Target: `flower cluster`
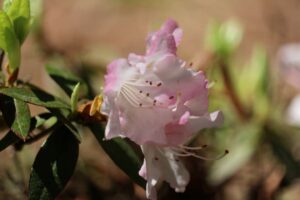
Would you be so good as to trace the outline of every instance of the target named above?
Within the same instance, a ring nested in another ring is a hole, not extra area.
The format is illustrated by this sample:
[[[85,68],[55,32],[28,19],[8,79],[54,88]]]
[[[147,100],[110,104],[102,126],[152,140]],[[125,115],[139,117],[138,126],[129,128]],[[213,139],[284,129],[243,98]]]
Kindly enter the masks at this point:
[[[190,178],[189,173],[179,158],[183,156],[198,156],[190,150],[191,147],[183,146],[195,133],[204,128],[215,127],[221,124],[223,120],[221,112],[217,111],[212,113],[208,113],[208,83],[203,72],[197,72],[187,67],[185,62],[176,55],[177,47],[179,45],[182,35],[182,31],[178,26],[176,22],[172,20],[168,20],[158,31],[149,34],[147,41],[147,49],[145,55],[130,54],[127,59],[118,59],[109,64],[107,75],[105,76],[104,101],[102,108],[102,112],[108,115],[108,122],[106,127],[105,136],[107,140],[118,136],[130,138],[131,140],[140,145],[144,154],[144,162],[139,174],[147,180],[146,194],[148,199],[156,199],[156,186],[159,181],[167,181],[176,192],[184,192]]]

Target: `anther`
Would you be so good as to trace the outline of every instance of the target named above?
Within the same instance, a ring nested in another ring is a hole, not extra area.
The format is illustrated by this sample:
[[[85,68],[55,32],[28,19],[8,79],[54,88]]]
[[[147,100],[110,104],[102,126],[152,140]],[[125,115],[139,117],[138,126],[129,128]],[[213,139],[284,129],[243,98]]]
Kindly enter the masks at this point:
[[[140,103],[139,105],[141,108],[142,104],[142,103]]]
[[[142,90],[140,90],[139,93],[142,93]]]
[[[159,159],[158,157],[154,157],[154,158],[157,162]]]
[[[190,62],[189,66],[192,66],[193,64],[193,62]]]
[[[161,82],[157,84],[157,87],[161,86],[163,84]]]
[[[146,95],[148,98],[150,94],[148,93]]]
[[[175,96],[170,96],[169,98],[170,100],[175,98],[173,97]]]
[[[152,85],[152,81],[150,81],[149,84]]]
[[[154,107],[156,104],[157,100],[154,100],[153,103]]]

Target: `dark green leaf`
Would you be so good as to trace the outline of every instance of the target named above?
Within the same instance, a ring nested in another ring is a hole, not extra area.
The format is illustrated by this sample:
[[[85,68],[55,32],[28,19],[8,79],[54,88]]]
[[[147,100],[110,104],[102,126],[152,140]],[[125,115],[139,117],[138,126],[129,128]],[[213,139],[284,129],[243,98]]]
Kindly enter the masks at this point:
[[[71,95],[71,108],[72,112],[76,111],[77,107],[78,100],[80,89],[80,83],[78,83],[74,88],[74,89]]]
[[[18,142],[20,142],[20,139],[13,131],[9,131],[0,141],[0,152],[9,146]],[[47,120],[53,116],[51,113],[43,113],[41,114],[31,118],[30,131],[31,131],[47,122]],[[22,141],[22,145],[24,142],[25,141]],[[52,127],[47,127],[50,128]]]
[[[15,33],[13,26],[9,18],[5,12],[1,11],[0,12],[0,48],[4,50],[7,54],[8,55],[9,65],[11,73],[19,67],[20,63],[20,44]]]
[[[0,141],[0,152],[5,149],[9,146],[17,142],[18,140],[19,142],[19,138],[11,131],[9,131]]]
[[[30,111],[28,106],[25,102],[20,100],[14,99],[15,111],[16,109],[15,119],[11,127],[12,131],[19,135],[24,139],[25,139],[29,132],[30,127],[31,119]]]
[[[71,131],[74,136],[78,141],[79,142],[81,142],[81,137],[77,129],[68,118],[68,114],[70,113],[65,112],[61,112],[65,110],[57,109],[51,109],[53,108],[49,109],[49,111],[55,115],[58,119],[59,120]]]
[[[81,79],[65,69],[61,69],[57,68],[47,65],[46,68],[47,71],[51,78],[65,91],[67,95],[71,96],[76,85],[80,82],[83,87],[85,91],[86,90],[86,86],[82,80]]]
[[[25,87],[23,88],[0,88],[0,93],[29,103],[49,108],[65,108],[67,109],[71,107],[65,102],[60,99],[49,94],[43,91],[36,88],[29,88]]]
[[[104,135],[104,131],[100,123],[94,123],[89,125],[90,128],[92,132],[95,136],[98,142],[110,157],[115,163],[118,166],[133,180],[138,184],[144,188],[145,188],[146,183],[144,179],[143,178],[139,176],[138,172],[142,164],[142,160],[138,157],[136,153],[132,148],[126,141],[119,138],[111,139],[112,140],[103,141]]]
[[[274,154],[285,167],[286,167],[284,181],[283,179],[283,184],[287,185],[291,184],[294,180],[300,177],[300,162],[295,159],[291,153],[285,139],[279,135],[285,135],[285,129],[281,129],[280,127],[273,127],[269,126],[265,128],[266,132],[266,137],[267,141],[271,144],[272,150]]]
[[[12,22],[15,30],[15,32],[19,40],[19,41],[21,45],[24,41],[29,31],[30,19],[30,4],[29,0],[14,0],[10,3],[12,4],[7,4],[5,9],[7,13],[7,14]]]
[[[0,109],[2,113],[2,115],[7,125],[7,126],[11,127],[15,119],[16,115],[16,109],[14,103],[13,98],[0,94]]]
[[[38,153],[34,162],[30,178],[29,187],[29,200],[48,200],[53,199],[62,191],[72,175],[74,171],[78,156],[79,146],[78,142],[73,136],[67,127],[63,127],[53,132],[49,137]]]
[[[20,100],[14,99],[8,96],[2,95],[0,95],[0,109],[7,125],[12,131],[20,137],[20,138],[25,139],[28,133],[30,128],[31,118],[29,109],[28,104]]]

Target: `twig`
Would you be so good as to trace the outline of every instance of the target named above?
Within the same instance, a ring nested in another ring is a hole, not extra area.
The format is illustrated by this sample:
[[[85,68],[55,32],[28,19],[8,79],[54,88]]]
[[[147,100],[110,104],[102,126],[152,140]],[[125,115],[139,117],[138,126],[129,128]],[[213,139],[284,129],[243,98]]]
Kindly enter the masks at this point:
[[[232,80],[228,71],[228,66],[225,60],[221,58],[219,58],[219,63],[221,70],[222,75],[224,80],[224,84],[226,88],[228,94],[238,114],[242,120],[245,120],[249,118],[249,114],[244,108],[237,95],[233,86]]]
[[[0,50],[0,72],[2,69],[3,62],[4,60],[5,52],[1,49]]]
[[[33,136],[32,136],[25,141],[20,140],[16,143],[15,144],[15,148],[17,149],[21,149],[23,145],[26,145],[31,144],[35,142],[44,137],[54,130],[58,128],[63,124],[60,123],[58,123],[49,128],[44,130]]]

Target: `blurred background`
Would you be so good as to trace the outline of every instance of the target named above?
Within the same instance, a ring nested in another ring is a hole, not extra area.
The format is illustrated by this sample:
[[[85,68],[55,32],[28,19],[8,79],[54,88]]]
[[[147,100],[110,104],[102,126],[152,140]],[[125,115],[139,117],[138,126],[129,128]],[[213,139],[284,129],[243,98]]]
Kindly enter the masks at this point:
[[[225,123],[222,128],[202,131],[193,143],[197,145],[209,144],[208,149],[200,153],[212,159],[227,148],[230,152],[225,158],[213,161],[205,161],[188,158],[184,161],[191,172],[192,180],[184,194],[176,194],[166,185],[162,183],[159,195],[160,199],[246,200],[255,199],[298,200],[300,193],[300,139],[300,98],[296,96],[300,91],[300,43],[300,0],[226,0],[222,1],[214,0],[207,1],[203,0],[86,0],[45,0],[40,2],[39,17],[34,29],[22,47],[22,63],[20,78],[40,86],[55,94],[63,94],[46,73],[44,67],[46,63],[51,63],[59,67],[63,67],[82,76],[92,88],[89,98],[101,91],[102,81],[106,65],[116,58],[125,57],[132,52],[143,55],[145,48],[145,40],[148,33],[157,29],[166,19],[173,18],[185,32],[177,55],[197,69],[204,70],[212,86],[210,94],[211,101],[210,110],[221,109],[225,115]],[[131,181],[110,159],[103,151],[93,136],[87,133],[83,135],[79,160],[75,173],[67,187],[58,199],[99,200],[145,199],[145,191]],[[0,199],[26,199],[30,168],[37,152],[44,139],[32,146],[26,146],[17,154],[12,147],[0,152]],[[40,108],[32,107],[33,114],[40,112]]]

